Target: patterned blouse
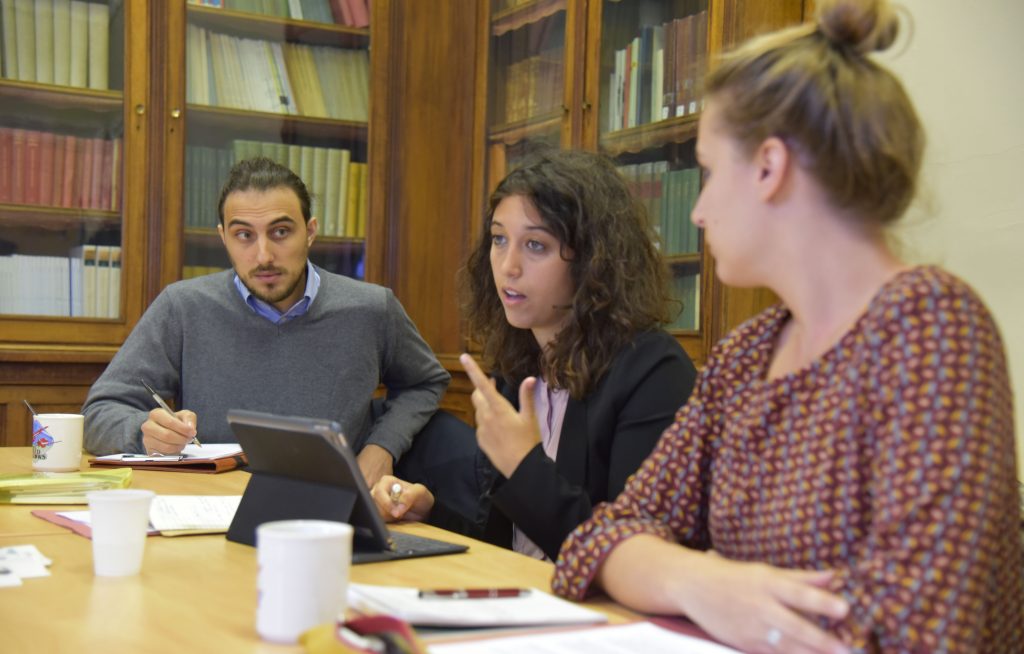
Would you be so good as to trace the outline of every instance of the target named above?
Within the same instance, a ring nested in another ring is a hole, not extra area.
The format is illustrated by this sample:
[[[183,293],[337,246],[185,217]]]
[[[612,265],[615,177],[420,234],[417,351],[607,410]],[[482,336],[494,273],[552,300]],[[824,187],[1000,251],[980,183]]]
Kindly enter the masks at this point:
[[[1001,340],[989,312],[967,284],[937,267],[918,267],[899,274],[879,291],[852,329],[809,367],[777,379],[766,380],[775,342],[790,313],[782,306],[774,306],[733,331],[712,352],[691,397],[652,453],[613,503],[602,504],[563,544],[553,581],[556,593],[575,599],[584,598],[604,557],[621,541],[643,532],[740,561],[759,561],[786,568],[836,570],[831,589],[849,600],[852,610],[843,621],[822,623],[858,651],[909,652],[1024,652],[1024,558],[1016,480],[1011,392]]]

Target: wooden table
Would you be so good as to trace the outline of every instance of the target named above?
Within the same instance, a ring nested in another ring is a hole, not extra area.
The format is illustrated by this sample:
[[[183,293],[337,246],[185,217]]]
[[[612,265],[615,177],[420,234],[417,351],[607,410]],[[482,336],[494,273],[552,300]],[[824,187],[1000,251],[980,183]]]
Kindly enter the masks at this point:
[[[299,652],[301,648],[262,643],[255,630],[257,564],[254,548],[227,541],[223,535],[148,538],[141,575],[124,578],[101,578],[93,575],[90,540],[30,515],[32,508],[75,510],[83,506],[0,505],[0,546],[34,544],[53,561],[50,577],[24,580],[22,587],[0,588],[0,648],[5,652],[211,652]],[[351,579],[356,582],[410,586],[523,586],[548,589],[552,565],[424,524],[410,523],[396,527],[403,531],[470,545],[469,553],[359,565],[352,568]],[[237,470],[215,475],[191,473],[134,471],[132,487],[150,489],[162,494],[241,494],[250,474]],[[27,472],[31,469],[31,447],[0,448],[0,473]],[[587,604],[609,615],[614,623],[637,619],[635,615],[602,597]]]

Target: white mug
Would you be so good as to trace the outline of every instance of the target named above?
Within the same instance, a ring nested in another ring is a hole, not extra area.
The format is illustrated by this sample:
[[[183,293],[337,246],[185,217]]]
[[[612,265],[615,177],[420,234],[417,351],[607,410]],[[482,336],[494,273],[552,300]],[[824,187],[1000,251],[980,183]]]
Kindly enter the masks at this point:
[[[33,469],[39,471],[57,472],[76,471],[80,468],[82,452],[84,416],[77,414],[44,413],[33,416],[32,438],[33,460]]]
[[[296,643],[299,636],[311,627],[337,619],[344,612],[351,559],[353,530],[349,524],[320,520],[290,520],[264,523],[257,527],[256,540],[259,569],[258,584],[257,631],[262,638],[271,642],[289,644]]]

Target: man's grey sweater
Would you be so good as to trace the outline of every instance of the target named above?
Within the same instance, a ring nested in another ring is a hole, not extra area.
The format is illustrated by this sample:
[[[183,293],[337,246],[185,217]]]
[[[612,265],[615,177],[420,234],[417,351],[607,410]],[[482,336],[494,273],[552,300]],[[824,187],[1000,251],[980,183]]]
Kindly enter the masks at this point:
[[[236,441],[225,418],[229,408],[337,420],[356,451],[369,442],[383,447],[397,459],[409,448],[412,439],[433,413],[450,379],[390,290],[317,269],[322,283],[307,313],[278,326],[255,314],[245,303],[233,282],[233,270],[171,284],[156,298],[89,393],[85,405],[85,449],[97,455],[120,452],[142,452],[141,426],[155,403],[140,384],[142,378],[166,398],[174,398],[177,409],[188,408],[197,414],[199,440],[212,443]],[[371,397],[381,382],[388,390],[384,414],[373,424],[371,413]]]

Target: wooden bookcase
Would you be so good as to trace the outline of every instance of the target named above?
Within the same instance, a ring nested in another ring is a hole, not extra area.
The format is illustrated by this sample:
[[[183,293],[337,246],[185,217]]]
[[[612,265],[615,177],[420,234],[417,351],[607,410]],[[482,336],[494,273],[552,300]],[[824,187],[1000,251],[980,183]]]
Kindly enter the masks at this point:
[[[109,89],[89,89],[34,79],[0,78],[0,128],[121,139],[119,208],[95,209],[0,201],[0,240],[13,242],[20,253],[63,257],[80,244],[121,245],[120,280],[110,317],[76,317],[0,313],[0,445],[27,443],[30,421],[21,399],[28,399],[40,411],[77,411],[87,392],[147,306],[165,285],[182,278],[185,265],[204,265],[220,248],[209,229],[188,224],[195,205],[190,205],[189,147],[225,146],[237,140],[349,149],[351,159],[367,165],[365,236],[322,236],[313,259],[391,287],[454,379],[442,406],[471,421],[470,390],[456,356],[467,347],[460,321],[455,277],[480,229],[487,192],[532,140],[605,150],[626,164],[656,161],[658,156],[685,156],[693,135],[692,119],[683,118],[609,134],[601,130],[603,58],[623,46],[603,41],[611,4],[627,5],[638,0],[534,0],[508,6],[450,0],[373,0],[370,28],[354,28],[239,11],[238,0],[218,9],[190,6],[183,0],[89,0],[109,7]],[[369,51],[369,106],[366,120],[278,113],[189,101],[188,35],[190,26],[250,39]],[[561,75],[561,84],[548,85],[525,116],[499,117],[493,90],[501,71],[493,65],[492,42],[503,38],[520,48],[516,31],[533,38],[545,53],[561,52],[561,67],[545,58],[522,67],[541,75]],[[712,261],[704,251],[678,266],[701,273],[700,329],[677,333],[697,362],[724,331],[766,303],[762,293],[727,289],[714,282]],[[800,0],[767,1],[707,0],[709,53],[761,30],[799,21],[803,13]],[[694,13],[689,1],[667,0],[673,16]],[[554,19],[560,28],[531,36],[531,25]],[[0,0],[4,12],[25,1],[35,12],[34,0]]]
[[[673,277],[673,294],[682,304],[679,320],[669,327],[696,362],[701,363],[712,345],[729,329],[774,300],[768,291],[725,288],[714,279],[713,262],[697,230],[689,223],[689,210],[699,191],[700,180],[694,156],[694,144],[701,106],[700,80],[710,56],[757,33],[799,22],[804,16],[803,0],[775,0],[755,4],[738,0],[491,0],[490,10],[481,20],[477,42],[483,60],[477,82],[481,103],[477,115],[483,140],[478,207],[485,207],[487,195],[506,172],[538,144],[603,151],[615,160],[643,203],[661,235],[661,245]]]

